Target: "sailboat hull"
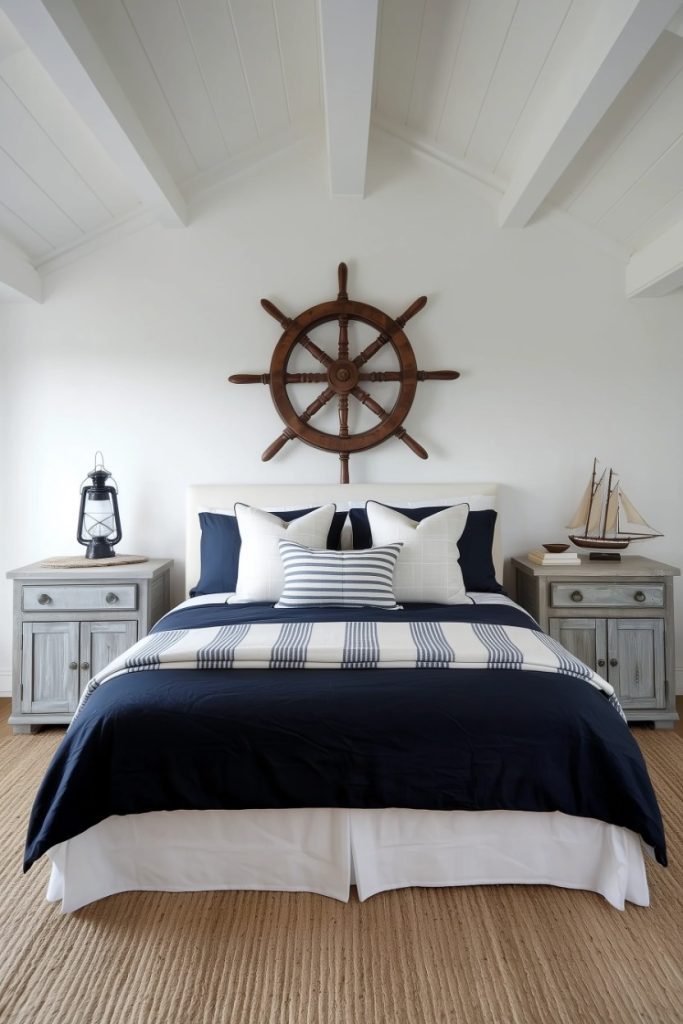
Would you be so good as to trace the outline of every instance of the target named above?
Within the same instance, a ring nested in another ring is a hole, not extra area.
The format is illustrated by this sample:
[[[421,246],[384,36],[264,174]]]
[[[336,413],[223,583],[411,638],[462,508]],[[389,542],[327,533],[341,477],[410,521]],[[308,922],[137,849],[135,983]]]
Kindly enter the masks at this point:
[[[569,538],[577,547],[591,549],[614,550],[622,550],[627,548],[630,542],[630,538],[623,539],[570,535]]]

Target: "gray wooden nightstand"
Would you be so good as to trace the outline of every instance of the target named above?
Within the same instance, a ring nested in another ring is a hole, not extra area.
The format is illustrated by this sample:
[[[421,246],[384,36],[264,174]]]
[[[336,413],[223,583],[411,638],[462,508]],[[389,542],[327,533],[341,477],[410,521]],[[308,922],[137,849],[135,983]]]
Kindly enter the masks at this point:
[[[675,704],[675,683],[673,577],[681,574],[679,568],[638,556],[625,556],[619,561],[592,561],[583,556],[580,566],[540,566],[523,557],[513,559],[517,601],[532,614],[542,628],[613,685],[628,719],[632,721],[653,721],[656,728],[672,728],[678,717]]]
[[[110,661],[147,633],[151,627],[170,607],[170,572],[172,560],[151,559],[135,564],[73,569],[49,569],[36,563],[8,572],[6,576],[14,580],[14,620],[11,724],[15,733],[31,732],[43,724],[69,724],[86,683]]]

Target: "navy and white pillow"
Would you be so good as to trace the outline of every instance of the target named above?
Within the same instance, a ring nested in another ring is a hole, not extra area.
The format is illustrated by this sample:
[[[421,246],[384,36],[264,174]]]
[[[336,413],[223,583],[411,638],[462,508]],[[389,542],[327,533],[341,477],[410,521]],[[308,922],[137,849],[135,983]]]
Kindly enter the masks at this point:
[[[471,507],[464,530],[458,542],[459,560],[466,591],[503,593],[503,587],[497,582],[493,554],[493,546],[497,515],[496,511],[481,502],[492,500],[486,496],[475,496],[462,499],[460,503],[475,503],[474,511]],[[357,549],[370,548],[372,544],[386,542],[373,537],[369,521],[367,507],[351,506],[349,518],[353,534],[353,547]],[[394,510],[418,522],[444,510],[449,504],[434,501],[430,506],[419,506],[402,502],[401,507],[391,506]],[[339,547],[330,543],[329,547]]]
[[[241,538],[234,506],[230,510],[213,508],[200,511],[198,516],[201,530],[200,556],[201,562],[200,580],[190,592],[191,597],[216,593],[234,592],[236,588],[241,548]],[[336,550],[340,549],[343,529],[347,520],[347,510],[338,510],[334,514],[325,546]],[[298,519],[314,511],[313,507],[279,509],[267,507],[261,510],[287,522]],[[362,546],[371,547],[371,540],[368,536],[368,542]],[[279,562],[279,552],[275,552]]]
[[[393,578],[402,543],[394,543],[361,551],[343,551],[315,550],[293,542],[281,539],[279,545],[284,575],[284,586],[276,608],[315,606],[371,607],[393,610],[399,608],[393,591]]]

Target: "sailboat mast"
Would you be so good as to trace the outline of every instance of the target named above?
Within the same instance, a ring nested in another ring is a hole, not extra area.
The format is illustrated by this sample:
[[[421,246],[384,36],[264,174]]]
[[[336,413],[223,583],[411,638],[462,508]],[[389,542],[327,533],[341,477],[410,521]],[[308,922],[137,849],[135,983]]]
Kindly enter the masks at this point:
[[[584,537],[588,537],[588,525],[590,521],[593,502],[595,494],[595,479],[596,473],[597,459],[595,456],[593,467],[591,482],[591,494],[586,521],[586,524],[584,532]]]
[[[602,530],[600,535],[603,539],[606,535],[607,525],[607,517],[609,509],[612,490],[612,483],[613,471],[610,466],[607,490],[607,499],[605,505]]]

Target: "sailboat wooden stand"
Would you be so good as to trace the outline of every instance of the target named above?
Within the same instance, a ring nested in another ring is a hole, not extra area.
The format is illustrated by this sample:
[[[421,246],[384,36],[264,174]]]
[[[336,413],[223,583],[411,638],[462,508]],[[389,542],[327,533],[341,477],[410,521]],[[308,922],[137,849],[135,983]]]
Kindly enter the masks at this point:
[[[606,484],[607,469],[598,478],[597,459],[594,459],[592,476],[578,509],[567,528],[571,530],[583,528],[583,532],[569,534],[570,540],[580,548],[590,549],[590,558],[597,560],[621,560],[620,551],[628,547],[630,541],[650,539],[661,535],[648,524],[622,490],[617,476],[610,467]]]

